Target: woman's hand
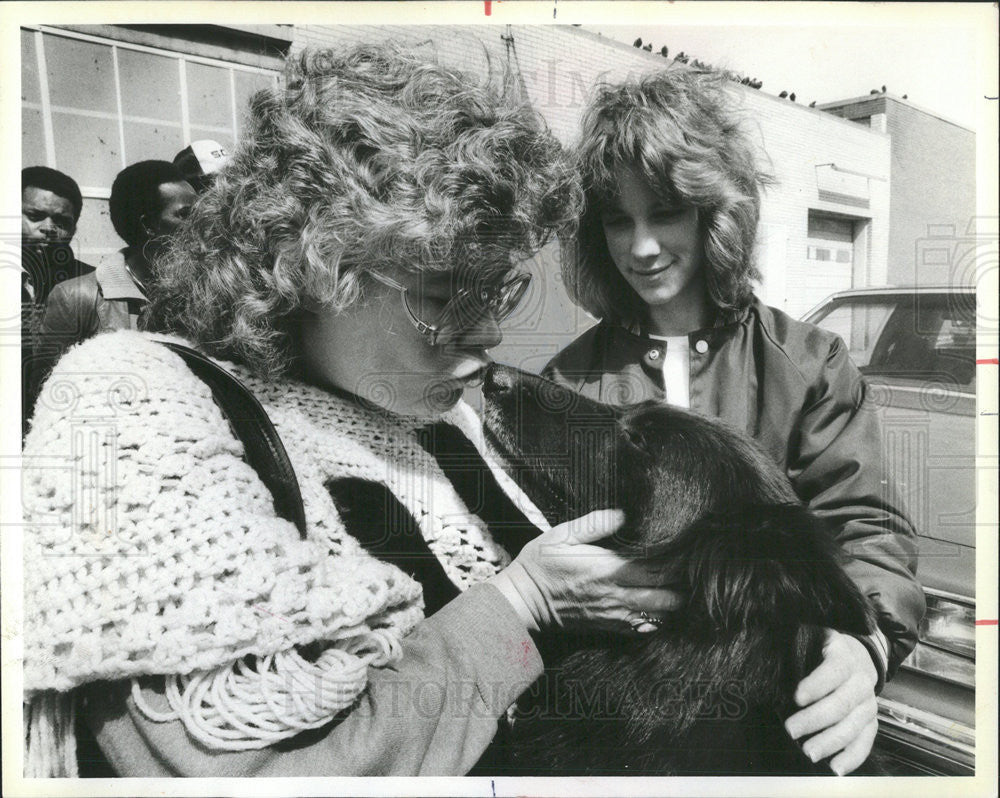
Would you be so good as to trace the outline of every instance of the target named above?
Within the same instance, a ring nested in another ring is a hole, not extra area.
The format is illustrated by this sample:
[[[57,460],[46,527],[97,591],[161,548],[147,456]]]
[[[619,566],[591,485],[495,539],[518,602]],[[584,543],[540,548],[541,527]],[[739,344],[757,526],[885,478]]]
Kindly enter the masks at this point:
[[[555,527],[529,542],[507,569],[490,580],[513,605],[529,628],[560,626],[570,628],[602,628],[627,631],[630,626],[639,632],[655,631],[655,623],[641,622],[643,612],[654,618],[681,606],[682,598],[676,591],[663,588],[663,570],[640,560],[628,559],[617,553],[591,544],[611,534],[622,525],[624,515],[618,510],[601,510]]]
[[[877,706],[874,690],[878,678],[876,669],[868,650],[854,637],[827,628],[822,663],[798,684],[794,698],[797,705],[804,708],[787,719],[785,727],[794,740],[807,735],[814,735],[804,743],[803,750],[813,762],[832,756],[830,767],[839,775],[850,773],[862,764],[868,757],[878,729]]]

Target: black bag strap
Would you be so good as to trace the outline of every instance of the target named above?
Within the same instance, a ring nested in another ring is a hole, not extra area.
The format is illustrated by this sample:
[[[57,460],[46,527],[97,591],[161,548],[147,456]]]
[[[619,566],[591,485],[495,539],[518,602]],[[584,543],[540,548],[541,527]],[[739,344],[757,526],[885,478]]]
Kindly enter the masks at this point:
[[[279,516],[294,523],[304,540],[306,533],[305,513],[300,490],[294,470],[279,436],[264,408],[247,387],[233,375],[196,350],[175,342],[161,341],[163,345],[182,357],[190,370],[209,386],[216,402],[244,446],[246,461],[256,472],[272,495],[275,509]]]

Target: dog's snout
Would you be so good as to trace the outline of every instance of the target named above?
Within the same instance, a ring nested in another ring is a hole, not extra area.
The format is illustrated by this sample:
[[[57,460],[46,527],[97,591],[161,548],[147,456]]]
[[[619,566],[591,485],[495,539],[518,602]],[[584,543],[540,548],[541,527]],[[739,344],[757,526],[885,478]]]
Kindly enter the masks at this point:
[[[514,389],[515,381],[515,377],[509,369],[500,364],[492,363],[486,369],[484,376],[483,391],[486,395],[498,395],[509,392]]]

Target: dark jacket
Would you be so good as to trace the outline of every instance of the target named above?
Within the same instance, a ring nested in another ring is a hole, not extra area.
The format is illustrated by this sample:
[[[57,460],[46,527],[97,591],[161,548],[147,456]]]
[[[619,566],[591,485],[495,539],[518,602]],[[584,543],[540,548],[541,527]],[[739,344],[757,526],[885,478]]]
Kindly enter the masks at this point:
[[[96,271],[59,283],[50,292],[45,303],[43,316],[34,340],[34,364],[37,386],[48,375],[55,363],[69,347],[101,332],[122,329],[136,329],[139,314],[147,302],[146,297],[127,273],[123,257],[100,264]]]
[[[889,677],[913,648],[925,606],[923,591],[915,578],[917,551],[915,532],[883,470],[880,425],[865,382],[838,336],[796,320],[756,300],[736,318],[690,334],[690,410],[723,420],[752,437],[785,470],[798,495],[818,514],[833,524],[844,551],[851,556],[845,568],[876,607],[879,627],[890,641]],[[662,343],[634,333],[617,324],[603,322],[585,332],[549,363],[544,374],[592,398],[617,405],[663,398]]]
[[[69,244],[22,243],[21,254],[21,357],[22,435],[26,434],[29,420],[32,416],[39,386],[51,367],[51,362],[39,363],[38,346],[39,331],[46,302],[50,292],[61,284],[94,272],[94,267],[75,258]]]

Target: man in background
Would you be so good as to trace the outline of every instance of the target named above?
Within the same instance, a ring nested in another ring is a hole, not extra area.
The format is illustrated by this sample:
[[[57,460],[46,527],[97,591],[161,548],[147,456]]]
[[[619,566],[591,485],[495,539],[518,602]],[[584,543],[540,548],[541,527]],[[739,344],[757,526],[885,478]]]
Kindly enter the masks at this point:
[[[187,216],[197,195],[176,166],[167,161],[149,160],[129,165],[116,176],[111,191],[109,210],[113,227],[126,244],[119,257],[103,260],[95,272],[59,284],[49,294],[37,337],[36,358],[37,368],[43,378],[63,353],[72,345],[101,332],[120,329],[135,329],[155,279],[155,260],[161,248]]]
[[[37,306],[43,305],[50,290],[58,283],[94,271],[93,267],[76,259],[70,247],[82,209],[82,195],[76,182],[65,173],[43,166],[32,166],[22,170],[22,301],[26,299]]]
[[[49,293],[58,284],[93,272],[94,268],[76,258],[70,246],[82,211],[82,194],[75,180],[62,172],[45,166],[32,166],[22,170],[21,295],[22,430],[26,430],[27,419],[31,416],[41,377],[37,361],[33,357],[42,312]]]

